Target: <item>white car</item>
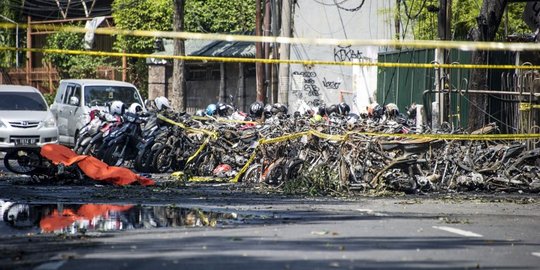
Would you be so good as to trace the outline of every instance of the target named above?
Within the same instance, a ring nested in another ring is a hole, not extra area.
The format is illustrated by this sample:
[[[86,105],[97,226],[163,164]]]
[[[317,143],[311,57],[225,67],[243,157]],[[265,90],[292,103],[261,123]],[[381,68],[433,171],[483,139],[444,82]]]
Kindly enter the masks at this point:
[[[43,96],[39,90],[31,86],[9,85],[0,85],[0,151],[7,151],[14,148],[21,147],[40,147],[46,144],[53,143],[58,143],[58,129],[55,119],[48,106]]]
[[[145,110],[144,104],[138,89],[132,84],[125,82],[110,80],[86,79],[67,79],[60,82],[54,102],[51,105],[51,110],[58,124],[59,136],[59,143],[67,145],[74,145],[81,129],[90,121],[89,113],[93,109],[108,111],[110,103],[116,100],[122,101],[128,108],[132,103],[137,103]]]

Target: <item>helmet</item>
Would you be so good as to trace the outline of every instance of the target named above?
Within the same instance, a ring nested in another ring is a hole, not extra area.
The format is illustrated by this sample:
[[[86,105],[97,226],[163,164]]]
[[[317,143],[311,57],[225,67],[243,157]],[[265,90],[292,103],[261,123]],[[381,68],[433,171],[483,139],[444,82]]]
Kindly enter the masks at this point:
[[[223,117],[230,116],[234,111],[234,109],[230,105],[220,102],[219,102],[216,104],[217,108],[217,112],[219,116]]]
[[[344,116],[348,114],[349,114],[350,110],[350,106],[346,103],[345,102],[341,102],[341,103],[337,105],[337,107],[338,113]]]
[[[200,117],[204,116],[205,110],[200,109],[196,111],[195,116],[202,116]]]
[[[333,114],[337,114],[338,112],[338,106],[334,104],[335,105],[332,105],[326,108],[326,115],[331,116]]]
[[[253,117],[258,117],[256,118],[262,117],[262,116],[264,109],[264,105],[262,102],[256,101],[250,105],[249,112],[250,116]]]
[[[138,103],[132,103],[128,109],[128,112],[136,114],[142,111],[143,111],[143,110],[142,106]]]
[[[272,110],[273,106],[269,104],[268,104],[264,107],[263,111],[263,115],[264,113],[265,118],[270,118],[272,115]]]
[[[317,113],[321,116],[325,116],[326,114],[326,107],[323,103],[323,105],[321,105],[318,107],[318,111]]]
[[[310,123],[314,123],[321,122],[323,119],[321,115],[317,114],[316,114],[310,119]]]
[[[213,116],[216,112],[217,108],[216,104],[209,104],[206,109],[206,115]]]
[[[219,177],[225,177],[232,172],[232,168],[230,165],[226,164],[219,164],[213,171],[213,175]]]
[[[157,109],[160,110],[162,110],[166,108],[170,108],[169,101],[166,97],[162,96],[158,96],[160,97],[156,97],[154,101]]]
[[[399,115],[399,110],[398,106],[394,103],[390,103],[385,106],[385,109],[387,117],[392,118],[398,115]]]
[[[288,109],[287,106],[284,105],[279,103],[275,103],[272,107],[271,112],[275,115],[280,113],[282,114],[286,114],[288,113]]]
[[[378,118],[382,117],[384,113],[384,108],[377,103],[375,102],[368,106],[368,115],[369,117]]]
[[[348,114],[346,118],[347,119],[347,123],[350,124],[354,124],[358,122],[360,118],[360,116],[356,114],[352,113],[350,114]]]
[[[412,106],[411,107],[407,109],[407,113],[409,118],[412,119],[416,118],[417,108],[416,104],[414,103],[410,105]]]
[[[125,113],[126,109],[126,108],[125,104],[121,101],[115,100],[110,105],[109,110],[110,114],[117,115],[122,115]]]

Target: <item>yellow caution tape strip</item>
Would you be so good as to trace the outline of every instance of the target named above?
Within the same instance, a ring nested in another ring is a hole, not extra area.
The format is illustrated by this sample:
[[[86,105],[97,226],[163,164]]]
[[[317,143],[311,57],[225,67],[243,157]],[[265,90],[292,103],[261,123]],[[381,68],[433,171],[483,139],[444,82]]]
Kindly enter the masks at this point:
[[[285,37],[240,35],[209,33],[180,32],[168,31],[146,30],[132,30],[113,28],[96,28],[94,34],[109,35],[120,35],[144,37],[179,39],[214,40],[242,42],[254,42],[273,43],[296,44],[322,45],[341,46],[375,46],[379,47],[383,46],[417,48],[432,48],[457,49],[465,51],[481,50],[536,51],[540,50],[540,43],[487,42],[471,41],[454,41],[432,40],[402,40],[346,39],[324,38]],[[30,28],[37,30],[48,31],[60,31],[82,33],[88,32],[84,27],[72,26],[61,26],[50,24],[31,24]],[[11,23],[0,23],[0,28],[10,28],[14,29],[18,25]],[[19,24],[18,26],[22,28],[27,28],[28,24]]]
[[[519,110],[522,111],[528,111],[532,109],[540,109],[540,104],[536,105],[537,104],[525,103],[520,103],[519,106]]]
[[[133,53],[115,52],[93,51],[76,50],[54,49],[28,48],[20,48],[0,46],[0,51],[4,50],[15,51],[26,51],[38,53],[51,54],[87,55],[105,57],[121,57],[144,58],[167,59],[176,59],[188,61],[222,62],[245,63],[254,63],[277,64],[284,63],[288,64],[309,65],[322,65],[345,66],[358,66],[391,68],[395,67],[400,68],[434,68],[457,69],[514,69],[527,70],[540,69],[540,65],[489,65],[467,64],[449,64],[427,63],[408,63],[386,62],[367,62],[363,61],[357,62],[346,61],[342,62],[334,61],[308,60],[289,60],[271,59],[249,58],[216,57],[198,56],[162,55]]]
[[[180,127],[188,132],[205,134],[211,137],[217,137],[217,133],[213,131],[210,131],[205,129],[201,129],[188,127],[183,124],[172,120],[162,115],[158,114],[157,117],[159,119],[168,123],[179,126]]]

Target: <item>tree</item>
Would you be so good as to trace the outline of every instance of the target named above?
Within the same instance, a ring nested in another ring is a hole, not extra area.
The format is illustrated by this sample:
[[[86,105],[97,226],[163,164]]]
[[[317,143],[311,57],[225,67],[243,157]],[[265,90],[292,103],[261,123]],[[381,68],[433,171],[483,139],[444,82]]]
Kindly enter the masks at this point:
[[[0,0],[0,13],[4,18],[0,17],[0,23],[10,23],[6,18],[13,21],[18,21],[18,18],[21,18],[21,10],[14,7],[18,7],[12,1],[8,0]],[[0,28],[0,46],[15,47],[16,41],[15,29],[11,28]],[[15,67],[16,51],[9,51],[5,50],[0,55],[0,68],[8,68]],[[20,32],[19,35],[22,36]]]
[[[184,72],[185,65],[184,60],[178,59],[174,59],[173,64],[173,91],[171,100],[173,104],[172,105],[181,111],[185,111],[186,99],[185,90],[186,86]],[[185,0],[174,0],[174,8],[173,29],[180,32],[184,31],[184,16]],[[180,39],[176,39],[174,43],[174,54],[176,55],[185,56],[185,49],[184,40]]]
[[[112,5],[112,14],[116,27],[121,29],[136,30],[155,30],[168,31],[172,30],[172,14],[173,16],[172,3],[170,0],[115,0]],[[117,51],[131,53],[151,53],[154,49],[155,38],[149,37],[127,36],[119,35],[116,40],[114,46]],[[144,58],[128,58],[128,79],[139,88],[144,96],[147,96],[148,69]]]
[[[68,78],[97,78],[97,68],[99,67],[108,65],[106,57],[101,57],[86,55],[73,55],[58,53],[46,53],[44,56],[44,61],[52,64],[56,69],[61,79]],[[50,35],[46,39],[46,43],[45,48],[50,49],[79,50],[83,50],[83,35],[84,34],[60,31]]]
[[[255,16],[256,10],[255,5],[255,1],[251,0],[237,0],[233,1],[227,0],[191,0],[185,2],[185,31],[196,32],[226,33],[235,32],[239,32],[252,31],[255,27]]]
[[[507,0],[484,0],[480,13],[477,19],[477,27],[471,33],[473,41],[493,41],[495,38],[500,24],[502,20],[505,8],[507,4]],[[471,95],[471,105],[469,109],[469,129],[474,130],[482,127],[485,123],[486,117],[485,113],[487,106],[487,96],[483,95]],[[487,73],[487,69],[473,69],[471,75],[471,89],[488,90]],[[472,64],[486,64],[487,62],[488,52],[477,50],[473,52],[472,59]]]
[[[414,39],[427,40],[432,40],[437,38],[437,33],[434,29],[438,27],[437,14],[440,0],[401,0],[402,6],[400,9],[403,26],[403,28],[413,32]],[[452,8],[451,29],[453,40],[468,40],[471,29],[475,28],[477,24],[476,19],[480,13],[482,5],[482,0],[452,0]],[[508,33],[512,34],[531,33],[522,18],[522,14],[526,3],[513,3],[507,6],[508,10]],[[497,32],[495,39],[500,40],[505,40],[505,27],[500,27]]]
[[[192,32],[236,32],[254,29],[255,15],[255,3],[251,0],[240,0],[236,1],[222,0],[192,0],[184,2],[184,30]],[[117,28],[133,30],[152,30],[171,31],[173,27],[173,16],[176,0],[114,0],[112,7],[112,14]],[[153,53],[155,39],[133,36],[125,36],[119,35],[115,44],[116,50],[131,53]],[[142,93],[147,93],[148,68],[144,59],[129,59],[128,67],[130,80],[138,86]]]

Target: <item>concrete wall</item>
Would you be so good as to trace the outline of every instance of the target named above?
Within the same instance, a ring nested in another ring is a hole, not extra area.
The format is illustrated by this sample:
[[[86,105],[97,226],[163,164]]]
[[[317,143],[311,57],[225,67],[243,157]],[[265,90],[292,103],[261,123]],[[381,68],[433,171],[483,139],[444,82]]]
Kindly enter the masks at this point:
[[[294,37],[313,38],[359,39],[392,39],[394,31],[392,9],[395,5],[395,1],[380,0],[376,1],[365,1],[363,6],[356,11],[351,11],[359,6],[363,0],[339,1],[323,0],[319,1],[305,0],[298,0],[294,12]],[[289,92],[289,105],[294,111],[303,101],[314,107],[321,103],[332,104],[344,101],[350,104],[353,111],[357,112],[363,109],[369,101],[368,97],[373,96],[376,91],[377,81],[377,68],[358,68],[353,73],[353,67],[347,66],[314,65],[316,66],[291,65],[291,88]],[[380,49],[374,47],[348,46],[327,46],[304,44],[291,46],[291,59],[300,60],[316,60],[340,62],[349,61],[377,61],[377,55]]]

